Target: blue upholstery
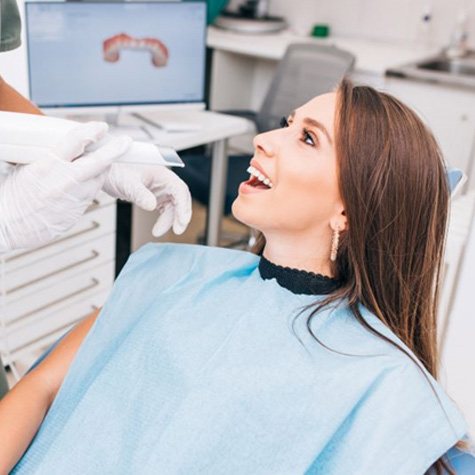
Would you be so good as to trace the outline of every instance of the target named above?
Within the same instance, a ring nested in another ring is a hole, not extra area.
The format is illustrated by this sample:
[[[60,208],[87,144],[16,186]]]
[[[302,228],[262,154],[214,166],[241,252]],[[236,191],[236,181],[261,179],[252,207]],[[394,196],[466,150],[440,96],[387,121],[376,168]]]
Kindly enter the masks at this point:
[[[454,447],[447,452],[446,457],[450,464],[450,467],[454,470],[457,475],[475,475],[475,455],[467,452],[464,452]],[[431,470],[427,475],[435,475],[435,471]]]

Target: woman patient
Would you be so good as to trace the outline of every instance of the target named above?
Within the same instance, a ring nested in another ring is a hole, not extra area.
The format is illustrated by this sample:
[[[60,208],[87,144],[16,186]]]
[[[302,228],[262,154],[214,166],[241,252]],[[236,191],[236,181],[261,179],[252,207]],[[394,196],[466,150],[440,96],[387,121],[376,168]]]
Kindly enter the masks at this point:
[[[465,422],[437,383],[436,316],[439,272],[442,258],[449,197],[443,161],[435,139],[412,111],[391,96],[344,81],[335,92],[318,96],[290,114],[279,129],[256,136],[249,180],[241,185],[232,211],[237,219],[261,232],[255,253],[190,245],[153,244],[143,247],[130,258],[101,313],[87,318],[62,340],[48,356],[16,385],[0,404],[0,471],[18,474],[202,474],[291,475],[423,474],[431,467],[442,470],[444,453],[462,439],[466,432]]]

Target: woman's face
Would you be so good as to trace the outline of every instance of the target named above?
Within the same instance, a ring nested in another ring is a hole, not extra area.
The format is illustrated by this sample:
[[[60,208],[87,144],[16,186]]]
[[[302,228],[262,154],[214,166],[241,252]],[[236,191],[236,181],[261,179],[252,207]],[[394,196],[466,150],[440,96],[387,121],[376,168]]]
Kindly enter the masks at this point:
[[[233,205],[233,213],[236,218],[247,225],[263,232],[266,237],[272,233],[315,233],[319,235],[330,233],[335,219],[341,219],[343,208],[337,183],[337,166],[334,143],[334,125],[336,102],[336,93],[330,93],[316,97],[290,114],[282,128],[258,135],[254,139],[255,152],[251,162],[251,179],[240,185],[239,194]],[[253,168],[270,181],[270,188],[252,176]]]

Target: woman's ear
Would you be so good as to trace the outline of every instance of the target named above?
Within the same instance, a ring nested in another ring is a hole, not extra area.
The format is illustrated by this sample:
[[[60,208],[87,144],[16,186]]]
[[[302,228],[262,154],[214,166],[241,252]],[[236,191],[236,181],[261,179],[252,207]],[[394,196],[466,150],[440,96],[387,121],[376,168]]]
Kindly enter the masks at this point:
[[[339,213],[334,216],[330,219],[330,226],[333,231],[337,230],[341,232],[346,230],[348,226],[348,223],[345,211],[343,208],[339,211]]]

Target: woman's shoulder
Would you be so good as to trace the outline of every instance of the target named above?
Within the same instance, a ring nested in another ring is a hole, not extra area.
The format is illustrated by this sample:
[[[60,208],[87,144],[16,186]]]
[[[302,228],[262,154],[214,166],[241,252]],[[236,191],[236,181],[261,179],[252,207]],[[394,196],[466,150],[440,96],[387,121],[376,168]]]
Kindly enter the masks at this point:
[[[160,275],[172,280],[191,272],[199,272],[204,279],[218,272],[254,269],[258,265],[259,257],[249,252],[201,245],[174,243],[148,243],[132,254],[129,258],[119,278],[130,277],[136,275],[142,279],[147,275]]]
[[[316,331],[337,346],[338,351],[359,355],[370,354],[374,355],[385,356],[389,365],[404,365],[415,357],[411,350],[403,343],[393,331],[374,314],[362,305],[358,306],[360,318],[354,314],[346,300],[342,299],[324,311],[325,315],[315,327]]]
[[[367,388],[368,392],[362,390],[366,403],[378,400],[378,406],[388,408],[395,412],[395,417],[408,418],[414,417],[421,430],[433,431],[443,438],[453,439],[454,443],[465,435],[467,430],[466,424],[458,409],[439,383],[430,374],[412,351],[380,320],[372,313],[364,307],[359,307],[363,321],[358,320],[348,306],[342,303],[331,312],[316,332],[326,346],[335,351],[335,367],[343,368],[350,373],[353,382],[358,381],[360,389]]]
[[[177,260],[182,261],[188,259],[214,260],[218,259],[225,263],[240,262],[254,262],[260,259],[259,257],[249,252],[240,250],[194,244],[176,243],[147,243],[130,256],[135,260],[142,260],[157,259],[173,261]]]

